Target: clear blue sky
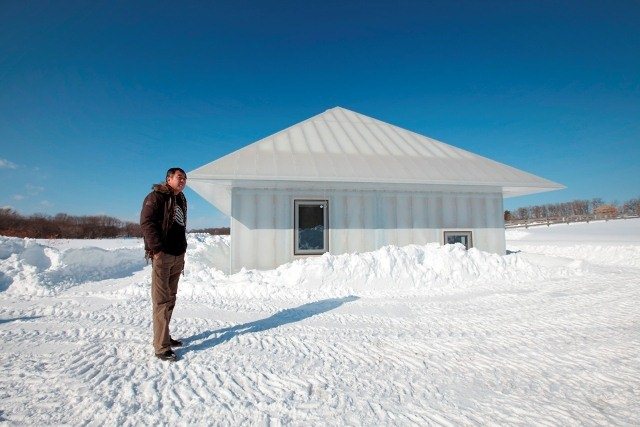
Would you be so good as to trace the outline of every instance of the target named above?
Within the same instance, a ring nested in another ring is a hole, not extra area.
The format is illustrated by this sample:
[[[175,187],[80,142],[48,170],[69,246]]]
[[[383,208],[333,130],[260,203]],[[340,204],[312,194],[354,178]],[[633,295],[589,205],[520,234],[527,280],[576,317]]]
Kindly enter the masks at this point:
[[[417,1],[413,2],[343,1],[90,2],[0,1],[0,7],[0,206],[10,206],[22,213],[106,214],[137,222],[141,202],[153,182],[163,181],[165,169],[178,164],[188,171],[293,124],[339,105],[567,185],[567,190],[505,200],[505,208],[594,197],[622,201],[640,195],[640,1]],[[228,219],[189,189],[190,227],[227,225]]]

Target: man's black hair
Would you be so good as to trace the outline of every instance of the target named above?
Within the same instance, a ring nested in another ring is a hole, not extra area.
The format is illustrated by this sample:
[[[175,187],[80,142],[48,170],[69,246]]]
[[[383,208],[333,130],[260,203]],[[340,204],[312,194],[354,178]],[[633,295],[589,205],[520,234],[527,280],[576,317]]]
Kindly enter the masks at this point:
[[[181,168],[177,167],[174,167],[167,170],[166,177],[167,180],[177,172],[180,172],[185,175],[185,177],[187,176],[185,171]]]

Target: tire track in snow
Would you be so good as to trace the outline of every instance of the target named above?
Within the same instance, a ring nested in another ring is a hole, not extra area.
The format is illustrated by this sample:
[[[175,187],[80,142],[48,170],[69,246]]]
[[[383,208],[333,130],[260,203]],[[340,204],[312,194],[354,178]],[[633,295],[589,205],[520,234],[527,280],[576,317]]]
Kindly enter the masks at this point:
[[[220,420],[233,424],[263,423],[384,425],[389,424],[467,424],[506,423],[557,424],[579,420],[588,424],[635,424],[639,411],[638,312],[634,309],[640,301],[637,276],[625,270],[614,275],[620,283],[612,290],[586,277],[549,281],[533,292],[517,294],[491,292],[459,294],[454,299],[435,301],[431,298],[363,299],[341,309],[257,332],[238,335],[199,351],[179,350],[183,360],[175,364],[164,364],[152,358],[148,296],[133,297],[87,308],[71,300],[57,301],[52,308],[33,298],[25,308],[1,308],[4,317],[44,316],[0,326],[0,337],[12,346],[4,349],[1,383],[2,399],[9,407],[5,417],[13,422],[75,424],[154,424],[170,418],[190,424],[206,424]],[[251,298],[235,304],[226,300],[211,301],[211,313],[196,318],[176,310],[176,327],[187,336],[234,326],[307,301],[290,298],[257,305],[225,321],[211,317],[219,310],[251,306]],[[108,295],[97,290],[91,297]],[[210,333],[211,340],[221,334]]]

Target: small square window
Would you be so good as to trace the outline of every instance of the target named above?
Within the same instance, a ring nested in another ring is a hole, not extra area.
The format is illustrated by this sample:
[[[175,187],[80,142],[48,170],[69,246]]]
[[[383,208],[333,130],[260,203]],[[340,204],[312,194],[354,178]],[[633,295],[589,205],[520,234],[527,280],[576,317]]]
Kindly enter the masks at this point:
[[[295,218],[294,255],[321,254],[328,252],[328,204],[326,200],[294,200]]]
[[[472,231],[444,231],[444,244],[451,244],[460,243],[464,245],[466,249],[470,249],[473,245],[472,240]]]

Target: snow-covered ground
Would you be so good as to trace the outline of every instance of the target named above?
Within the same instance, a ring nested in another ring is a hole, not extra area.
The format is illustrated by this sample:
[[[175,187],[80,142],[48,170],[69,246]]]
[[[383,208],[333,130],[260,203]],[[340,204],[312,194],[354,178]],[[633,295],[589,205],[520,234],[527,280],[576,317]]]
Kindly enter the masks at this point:
[[[371,253],[316,257],[294,262],[270,271],[245,270],[230,276],[214,268],[228,256],[229,240],[218,237],[192,234],[172,327],[173,334],[186,342],[176,363],[161,362],[152,356],[149,274],[140,240],[49,241],[0,238],[0,424],[187,424],[396,425],[463,424],[640,425],[640,219],[512,230],[507,231],[509,255],[499,256],[453,246],[386,247]]]

